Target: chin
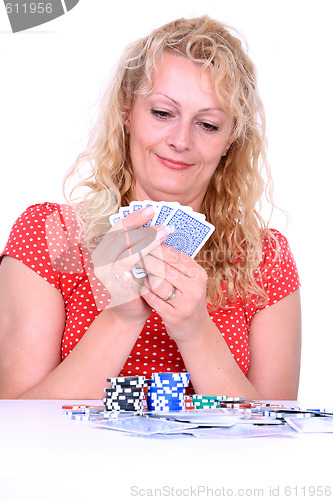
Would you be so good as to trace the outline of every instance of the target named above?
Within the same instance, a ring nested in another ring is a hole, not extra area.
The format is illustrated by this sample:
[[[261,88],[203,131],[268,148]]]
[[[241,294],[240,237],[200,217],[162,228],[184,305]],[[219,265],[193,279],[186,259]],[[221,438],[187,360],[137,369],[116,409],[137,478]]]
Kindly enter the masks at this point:
[[[151,198],[157,201],[178,201],[180,204],[184,199],[185,201],[185,196],[184,192],[178,190],[172,189],[169,190],[165,189],[161,189],[154,192],[156,193],[154,198]]]

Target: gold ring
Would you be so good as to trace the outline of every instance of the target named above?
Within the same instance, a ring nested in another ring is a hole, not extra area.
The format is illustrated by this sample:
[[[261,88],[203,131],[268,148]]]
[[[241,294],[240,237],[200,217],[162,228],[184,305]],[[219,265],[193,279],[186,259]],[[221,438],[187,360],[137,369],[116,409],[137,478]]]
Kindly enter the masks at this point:
[[[175,288],[174,286],[168,296],[164,299],[161,299],[165,302],[168,302],[173,299],[176,294],[177,290],[176,286]]]
[[[121,278],[118,273],[113,269],[115,268],[112,268],[112,271],[118,280],[121,280]]]

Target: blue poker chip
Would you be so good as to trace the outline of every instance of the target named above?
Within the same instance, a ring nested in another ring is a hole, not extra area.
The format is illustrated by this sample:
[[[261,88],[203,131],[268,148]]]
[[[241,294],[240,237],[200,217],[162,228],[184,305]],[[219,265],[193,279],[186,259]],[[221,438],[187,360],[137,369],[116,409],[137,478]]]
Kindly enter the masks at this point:
[[[170,396],[176,397],[185,396],[185,392],[184,390],[178,391],[171,390],[165,391],[159,388],[155,388],[153,387],[147,391],[147,396],[150,395],[161,396],[161,397],[165,396],[166,397]]]
[[[181,401],[166,401],[152,400],[148,399],[147,402],[148,408],[153,407],[158,407],[156,406],[163,407],[174,407],[176,408],[183,407],[185,403]]]
[[[169,395],[171,394],[166,395],[152,394],[147,394],[147,400],[166,402],[181,401],[185,401],[185,399],[184,395]]]
[[[185,400],[185,394],[183,393],[171,394],[173,393],[167,394],[165,393],[161,394],[154,392],[150,392],[148,393],[147,394],[147,399],[151,398],[163,400],[170,400],[170,401],[179,399]]]
[[[152,386],[147,390],[147,394],[153,394],[151,393],[160,394],[185,394],[184,387],[158,387]]]
[[[156,387],[154,388],[165,389],[163,388],[170,389],[178,389],[185,390],[186,386],[181,382],[176,382],[164,384],[156,383],[155,382],[151,384],[150,387]]]
[[[159,399],[152,398],[148,397],[150,398],[147,398],[147,402],[148,408],[152,406],[160,406],[177,407],[184,406],[185,402],[185,400],[181,400],[177,398],[173,399],[157,398]]]
[[[157,385],[162,387],[166,386],[166,387],[170,386],[181,387],[185,387],[187,386],[187,382],[183,380],[164,379],[154,378],[156,379],[152,379],[151,382],[150,386],[152,386]]]
[[[177,388],[181,389],[185,389],[186,386],[181,382],[175,382],[169,383],[171,382],[164,383],[160,383],[154,382],[149,386],[152,387],[156,387],[161,389],[166,388],[166,389],[171,388],[169,389],[173,388],[177,389]]]
[[[149,406],[148,404],[148,411],[153,412],[181,412],[185,410],[185,406],[179,405],[180,406],[171,405],[173,406],[163,405],[153,405]]]
[[[180,401],[178,402],[183,402],[185,401],[185,397],[183,396],[175,396],[169,395],[165,396],[161,395],[153,394],[151,395],[147,395],[147,401],[150,400],[150,401],[171,402],[175,402]]]
[[[172,411],[183,411],[185,408],[185,389],[188,385],[190,377],[189,373],[182,372],[176,373],[164,373],[153,373],[151,379],[151,383],[147,390],[147,403],[148,411],[159,411],[163,412]]]
[[[190,379],[190,374],[185,372],[173,373],[166,373],[161,372],[157,373],[153,373],[151,377],[152,382],[156,381],[160,382],[165,381],[179,381],[188,384]]]
[[[185,372],[164,372],[166,373],[160,372],[153,372],[151,378],[153,381],[155,378],[159,378],[161,380],[184,380],[189,381],[190,377],[190,374]]]
[[[184,405],[161,405],[155,404],[157,405],[148,405],[147,408],[148,411],[155,411],[153,412],[159,411],[163,411],[165,410],[178,412],[186,410]]]
[[[151,387],[147,392],[147,395],[151,395],[153,394],[159,396],[171,396],[176,397],[185,396],[185,392],[184,389],[177,390],[169,389],[165,390],[160,388]]]

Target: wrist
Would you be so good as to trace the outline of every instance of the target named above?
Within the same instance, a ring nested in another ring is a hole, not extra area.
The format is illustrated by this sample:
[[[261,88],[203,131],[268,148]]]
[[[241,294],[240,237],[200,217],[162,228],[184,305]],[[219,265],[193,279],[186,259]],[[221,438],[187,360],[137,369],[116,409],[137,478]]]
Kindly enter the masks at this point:
[[[117,308],[112,307],[110,308],[106,308],[102,313],[112,325],[112,327],[119,328],[120,332],[126,330],[130,333],[131,331],[140,333],[146,322],[150,314],[141,315],[137,314],[127,315],[123,315],[121,311],[117,310]]]
[[[213,326],[215,331],[215,326],[212,322],[207,311],[207,314],[202,318],[200,322],[195,322],[194,326],[188,325],[189,330],[186,332],[183,331],[182,333],[176,341],[178,349],[182,354],[185,350],[191,352],[198,351],[202,351],[211,337],[211,331]]]

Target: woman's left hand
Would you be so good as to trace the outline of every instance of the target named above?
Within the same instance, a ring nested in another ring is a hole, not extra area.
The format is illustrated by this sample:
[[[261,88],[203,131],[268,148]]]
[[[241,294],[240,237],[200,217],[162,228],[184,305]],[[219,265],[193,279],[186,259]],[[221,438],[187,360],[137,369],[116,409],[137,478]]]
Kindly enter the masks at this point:
[[[157,251],[153,251],[144,258],[144,264],[148,274],[140,293],[149,305],[160,315],[171,338],[178,342],[196,341],[204,332],[204,324],[210,320],[206,305],[207,274],[203,268],[187,255],[167,245],[163,244]]]

